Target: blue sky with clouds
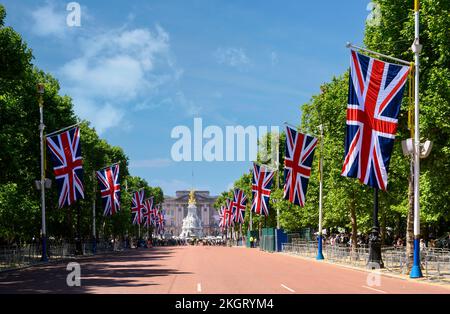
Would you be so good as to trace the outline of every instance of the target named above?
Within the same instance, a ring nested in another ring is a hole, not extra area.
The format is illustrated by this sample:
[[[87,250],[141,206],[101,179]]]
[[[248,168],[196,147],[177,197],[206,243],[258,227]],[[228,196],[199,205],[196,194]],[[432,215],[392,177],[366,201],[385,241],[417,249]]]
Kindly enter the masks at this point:
[[[298,123],[300,119],[300,106],[320,91],[320,84],[345,71],[348,67],[348,52],[344,45],[346,41],[361,43],[370,0],[275,1],[238,0],[78,1],[81,6],[81,27],[68,27],[66,23],[66,6],[70,1],[3,0],[7,10],[6,24],[19,31],[34,53],[36,65],[59,79],[62,92],[73,97],[76,113],[82,118],[87,119],[109,143],[123,147],[130,158],[131,174],[143,177],[152,185],[160,185],[169,196],[177,190],[189,188],[208,189],[215,195],[228,188],[240,175],[251,167],[251,162],[173,162],[171,156],[171,148],[175,141],[170,135],[176,125],[185,125],[193,129],[193,117],[202,117],[204,126],[215,125],[224,128],[228,125],[282,126],[283,121]]]

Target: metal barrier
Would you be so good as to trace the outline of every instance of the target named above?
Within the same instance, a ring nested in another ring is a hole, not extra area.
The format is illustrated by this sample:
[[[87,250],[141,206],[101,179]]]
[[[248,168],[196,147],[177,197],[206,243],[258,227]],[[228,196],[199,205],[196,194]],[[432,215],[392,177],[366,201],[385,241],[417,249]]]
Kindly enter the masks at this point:
[[[450,280],[450,251],[446,249],[428,248],[421,251],[421,257],[423,273],[426,278],[448,281]],[[329,262],[340,263],[357,267],[366,267],[369,255],[369,247],[359,247],[353,251],[351,247],[340,245],[323,245],[323,255]],[[382,247],[382,257],[385,269],[392,272],[404,274],[408,274],[406,247]],[[317,242],[301,240],[297,240],[292,243],[286,243],[282,244],[282,252],[292,254],[304,256],[310,258],[315,258],[317,255],[318,246]]]
[[[40,262],[42,254],[41,243],[33,243],[19,246],[7,247],[0,247],[0,270],[19,268],[35,264]],[[68,258],[72,258],[76,256],[76,247],[75,243],[66,242],[56,243],[49,242],[47,248],[48,261],[59,260]],[[96,244],[96,252],[101,253],[117,251],[120,251],[124,249],[124,244],[122,241],[118,242],[104,241],[98,241]],[[82,251],[84,256],[93,255],[93,242],[84,242],[82,245]]]
[[[260,250],[271,252],[274,252],[275,250],[275,236],[269,235],[263,235],[261,238],[260,246]]]

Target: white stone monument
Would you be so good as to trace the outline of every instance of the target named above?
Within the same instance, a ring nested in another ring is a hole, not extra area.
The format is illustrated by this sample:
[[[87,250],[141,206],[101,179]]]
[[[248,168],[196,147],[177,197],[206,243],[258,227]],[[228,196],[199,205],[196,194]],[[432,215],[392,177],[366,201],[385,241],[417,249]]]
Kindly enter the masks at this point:
[[[188,212],[187,216],[183,219],[182,232],[180,235],[181,238],[201,238],[203,235],[203,230],[201,221],[197,215],[197,209],[194,190],[191,190],[189,199],[188,208]]]

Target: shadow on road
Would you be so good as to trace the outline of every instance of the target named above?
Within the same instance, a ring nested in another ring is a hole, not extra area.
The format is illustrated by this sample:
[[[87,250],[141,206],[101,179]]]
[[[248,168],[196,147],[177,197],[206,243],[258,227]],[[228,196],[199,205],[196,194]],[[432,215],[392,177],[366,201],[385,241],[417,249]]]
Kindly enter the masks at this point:
[[[17,293],[90,293],[94,289],[104,288],[139,287],[158,285],[150,279],[163,276],[190,274],[186,272],[180,272],[175,269],[167,268],[162,267],[161,261],[173,255],[175,248],[167,247],[157,247],[159,248],[129,250],[124,252],[74,260],[59,262],[55,264],[48,264],[10,272],[0,273],[0,294]],[[65,280],[70,272],[66,270],[67,262],[77,261],[81,267],[81,287],[68,287]]]

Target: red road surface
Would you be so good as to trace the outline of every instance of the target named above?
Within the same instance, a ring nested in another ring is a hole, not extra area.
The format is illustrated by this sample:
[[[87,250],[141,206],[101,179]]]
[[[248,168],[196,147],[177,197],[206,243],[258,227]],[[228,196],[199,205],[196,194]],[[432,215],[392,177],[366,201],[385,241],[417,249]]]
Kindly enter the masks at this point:
[[[91,257],[77,260],[81,266],[81,287],[67,287],[66,277],[69,272],[65,269],[68,262],[38,266],[17,271],[0,273],[0,293],[155,293],[159,294],[174,293],[186,293],[190,294],[201,293],[277,293],[281,294],[300,293],[346,293],[369,294],[402,293],[450,293],[450,287],[441,286],[384,276],[381,277],[381,286],[371,286],[367,284],[367,272],[345,268],[340,266],[279,254],[262,252],[257,249],[199,246],[188,246],[186,247],[160,247],[149,249],[132,250],[121,253]]]

